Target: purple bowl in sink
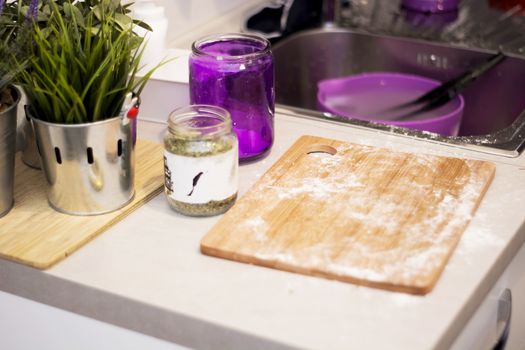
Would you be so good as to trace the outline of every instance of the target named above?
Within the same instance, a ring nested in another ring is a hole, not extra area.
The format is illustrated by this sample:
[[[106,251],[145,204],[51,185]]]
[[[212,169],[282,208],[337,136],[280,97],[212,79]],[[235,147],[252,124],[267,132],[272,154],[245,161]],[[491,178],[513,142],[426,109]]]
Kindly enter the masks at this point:
[[[460,94],[441,107],[401,120],[397,120],[401,115],[405,115],[410,110],[392,110],[392,107],[411,101],[441,84],[441,82],[419,76],[399,73],[377,72],[354,75],[340,78],[323,80],[318,83],[318,92],[317,97],[319,109],[346,118],[363,120],[385,124],[431,132],[448,136],[457,136],[459,129],[464,107],[464,99]]]
[[[401,3],[405,8],[411,9],[416,11],[436,13],[456,10],[458,7],[459,0],[402,0]]]

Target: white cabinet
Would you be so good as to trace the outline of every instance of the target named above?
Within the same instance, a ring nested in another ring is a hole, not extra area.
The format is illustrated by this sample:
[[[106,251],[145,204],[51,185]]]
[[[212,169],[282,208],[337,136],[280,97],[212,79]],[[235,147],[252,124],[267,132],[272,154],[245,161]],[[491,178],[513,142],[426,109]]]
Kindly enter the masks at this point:
[[[115,349],[138,350],[146,349],[155,350],[190,350],[178,345],[79,315],[0,291],[0,349],[27,350],[39,349],[44,350],[61,350],[65,349],[86,350],[96,349],[101,350],[111,350]]]
[[[524,245],[505,272],[504,276],[508,281],[508,285],[512,293],[512,310],[511,323],[507,347],[509,350],[518,349],[522,350],[525,349],[525,245]]]
[[[452,347],[453,350],[472,349],[493,349],[494,345],[504,337],[502,328],[506,326],[505,313],[505,306],[510,304],[510,326],[505,346],[499,349],[518,350],[525,350],[525,245],[523,245],[475,313],[457,339]],[[510,291],[510,302],[503,300],[502,299],[506,290]]]

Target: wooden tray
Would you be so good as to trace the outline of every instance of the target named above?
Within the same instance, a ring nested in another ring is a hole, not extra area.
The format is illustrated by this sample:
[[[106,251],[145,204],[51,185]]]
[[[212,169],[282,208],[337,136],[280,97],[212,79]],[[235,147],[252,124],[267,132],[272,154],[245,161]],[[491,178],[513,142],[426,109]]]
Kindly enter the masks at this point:
[[[0,219],[0,257],[41,269],[46,269],[66,257],[155,196],[163,189],[163,162],[161,145],[138,139],[136,146],[135,189],[135,196],[132,202],[122,209],[107,214],[92,216],[74,216],[60,213],[52,209],[48,204],[46,194],[46,185],[43,171],[33,169],[23,164],[18,153],[15,168],[15,205],[7,215]]]
[[[491,181],[496,167],[489,162],[416,154],[402,153],[304,135],[283,156],[213,228],[201,241],[202,253],[229,259],[385,289],[424,295],[432,289]]]

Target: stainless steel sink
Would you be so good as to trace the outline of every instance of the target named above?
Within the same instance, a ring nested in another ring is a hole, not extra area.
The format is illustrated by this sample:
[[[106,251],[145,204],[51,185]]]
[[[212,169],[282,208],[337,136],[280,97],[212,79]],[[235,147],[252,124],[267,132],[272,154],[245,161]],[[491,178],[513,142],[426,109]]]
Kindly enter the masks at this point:
[[[462,93],[465,99],[465,108],[459,136],[451,137],[387,126],[379,124],[347,119],[319,111],[316,104],[317,82],[322,79],[345,76],[362,72],[381,71],[390,71],[416,74],[443,81],[454,77],[473,66],[482,62],[495,52],[458,47],[412,39],[389,37],[357,32],[344,29],[318,29],[298,33],[283,40],[273,47],[276,75],[276,100],[281,112],[305,113],[313,117],[362,126],[455,145],[506,156],[515,157],[519,155],[525,142],[525,59],[516,55],[509,55],[503,62],[467,87]]]

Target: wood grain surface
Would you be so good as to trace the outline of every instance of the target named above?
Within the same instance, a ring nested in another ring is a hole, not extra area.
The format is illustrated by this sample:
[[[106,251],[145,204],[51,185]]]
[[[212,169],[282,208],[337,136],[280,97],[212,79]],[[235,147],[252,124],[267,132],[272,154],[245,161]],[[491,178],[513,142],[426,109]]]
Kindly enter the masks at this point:
[[[238,261],[395,291],[417,294],[425,294],[431,291],[493,178],[496,167],[490,162],[397,152],[303,135],[283,156],[219,221],[201,241],[201,251],[206,254]]]
[[[7,215],[0,219],[0,257],[41,269],[45,269],[60,261],[119,221],[160,192],[163,186],[163,168],[162,145],[142,140],[138,140],[136,145],[135,194],[133,201],[123,208],[107,214],[92,216],[74,216],[61,213],[54,210],[48,204],[46,194],[46,182],[42,171],[33,169],[23,164],[18,153],[15,168],[15,204],[13,208]]]

